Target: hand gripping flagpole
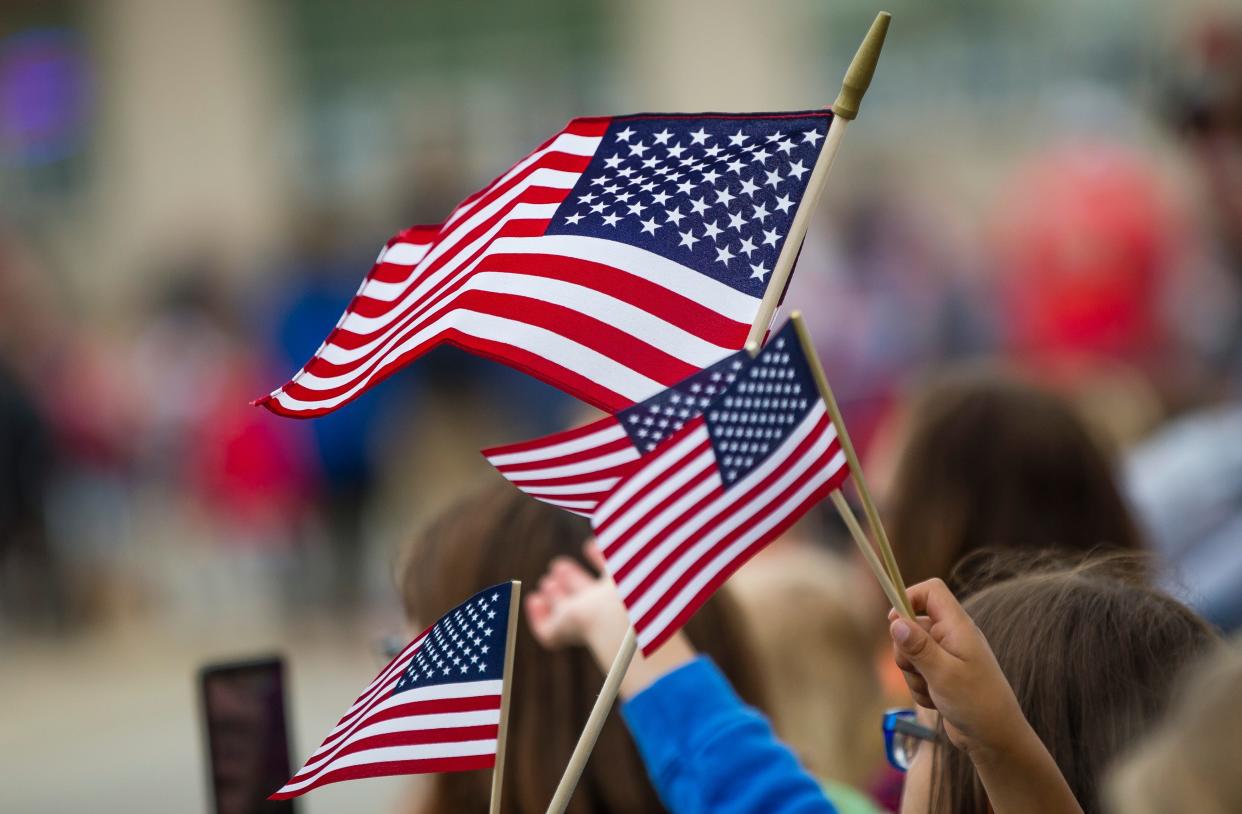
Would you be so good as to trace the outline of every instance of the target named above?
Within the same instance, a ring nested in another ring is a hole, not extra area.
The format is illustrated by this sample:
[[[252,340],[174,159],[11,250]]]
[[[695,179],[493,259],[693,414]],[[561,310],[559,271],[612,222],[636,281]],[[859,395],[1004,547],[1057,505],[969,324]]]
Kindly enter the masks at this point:
[[[809,224],[833,162],[839,150],[848,124],[857,117],[861,101],[871,82],[892,16],[887,12],[879,12],[868,33],[856,52],[848,68],[838,96],[832,107],[833,116],[824,145],[814,166],[801,204],[798,208],[748,336],[748,341],[762,341],[783,296]]]
[[[520,607],[521,581],[513,580],[511,591],[504,665],[503,669],[501,701],[497,739],[497,747],[493,772],[489,814],[499,814],[501,805],[503,780],[511,690],[513,663],[516,656],[515,643]]]
[[[747,349],[755,353],[779,304],[806,231],[809,219],[821,192],[830,167],[838,151],[847,124],[857,116],[861,100],[871,81],[892,15],[880,11],[851,62],[832,110],[834,115],[824,145],[813,169],[803,201],[796,214],[747,340]],[[621,683],[637,650],[636,632],[631,625],[624,638],[565,771],[547,810],[548,814],[564,814],[588,759],[618,695]],[[843,427],[834,415],[839,432],[843,433]],[[858,526],[856,521],[851,525],[846,521],[852,532]],[[860,470],[855,476],[861,482]]]

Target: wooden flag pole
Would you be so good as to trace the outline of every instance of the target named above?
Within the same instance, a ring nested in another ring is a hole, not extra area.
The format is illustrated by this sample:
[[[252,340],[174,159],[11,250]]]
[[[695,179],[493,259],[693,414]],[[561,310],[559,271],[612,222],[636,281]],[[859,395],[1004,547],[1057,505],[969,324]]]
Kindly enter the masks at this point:
[[[521,581],[514,580],[512,582],[502,683],[501,703],[497,739],[497,749],[495,759],[489,808],[489,814],[499,814],[501,806],[503,779],[513,667],[513,663],[516,656],[515,645],[517,626],[520,610]]]
[[[837,488],[831,495],[834,505],[881,587],[890,604],[904,614],[904,606],[884,566],[881,562],[858,522],[853,511],[842,492]]]
[[[890,548],[858,459],[836,401],[823,370],[800,312],[794,311],[790,317],[804,350],[836,431],[856,488],[863,503],[864,511],[881,554],[886,569],[893,585],[897,591],[900,602],[897,608],[911,618],[915,615],[908,598],[905,586]]]
[[[591,753],[618,695],[621,683],[637,650],[636,630],[631,626],[625,635],[582,732],[547,810],[548,814],[562,814],[566,809]]]
[[[856,118],[861,100],[870,84],[891,19],[889,12],[880,12],[850,63],[837,98],[832,107],[833,116],[824,145],[813,168],[802,202],[798,208],[746,341],[762,341],[783,295],[806,233],[808,226],[849,122]]]

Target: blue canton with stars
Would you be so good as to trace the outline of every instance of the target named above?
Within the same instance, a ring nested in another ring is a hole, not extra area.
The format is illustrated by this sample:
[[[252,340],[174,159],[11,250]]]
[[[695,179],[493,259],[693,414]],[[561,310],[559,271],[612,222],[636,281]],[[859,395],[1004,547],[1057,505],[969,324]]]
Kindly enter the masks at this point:
[[[585,173],[554,215],[546,234],[584,235],[617,241],[657,253],[752,296],[762,297],[822,147],[832,114],[825,110],[779,115],[628,116],[613,120]]]
[[[504,583],[481,591],[440,618],[430,630],[393,690],[394,694],[422,687],[471,681],[499,680],[503,678],[512,583]]]
[[[787,322],[753,359],[746,357],[734,383],[709,404],[705,412],[705,422],[725,488],[744,478],[760,465],[778,448],[814,407],[819,398],[816,382],[792,322]]]
[[[737,373],[745,364],[743,360],[749,358],[745,351],[738,351],[647,399],[617,413],[616,417],[637,449],[644,454],[651,451],[668,436],[682,428],[686,422],[700,415],[712,400],[735,380]]]

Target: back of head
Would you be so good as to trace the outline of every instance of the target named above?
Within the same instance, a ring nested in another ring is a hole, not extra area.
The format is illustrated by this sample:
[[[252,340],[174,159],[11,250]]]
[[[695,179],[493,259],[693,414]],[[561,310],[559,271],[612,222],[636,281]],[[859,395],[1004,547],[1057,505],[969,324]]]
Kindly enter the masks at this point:
[[[987,639],[1030,724],[1053,757],[1087,814],[1101,811],[1098,789],[1108,765],[1123,750],[1145,734],[1167,705],[1180,670],[1216,642],[1215,632],[1187,607],[1134,577],[1142,571],[1129,556],[1114,555],[1089,559],[1074,565],[1051,565],[987,586],[971,596],[963,605]],[[967,757],[948,746],[937,750],[932,810],[957,814],[988,811],[987,798]]]
[[[1072,408],[1055,395],[992,369],[972,369],[945,376],[912,405],[910,426],[889,502],[890,529],[897,558],[910,583],[937,577],[948,579],[955,564],[971,552],[988,547],[1029,550],[1051,548],[1083,552],[1104,547],[1141,549],[1140,536],[1116,484],[1109,462]]]
[[[1242,641],[1218,649],[1196,669],[1179,693],[1173,708],[1154,734],[1118,768],[1110,784],[1111,811],[1133,814],[1178,814],[1189,810],[1201,814],[1225,814],[1242,811],[1242,775],[1239,771],[1239,734],[1242,730]]]
[[[409,549],[398,570],[399,585],[409,619],[427,625],[447,609],[483,587],[516,578],[532,589],[555,557],[571,557],[589,569],[581,550],[591,531],[583,519],[529,498],[503,482],[466,496],[438,516]],[[543,649],[523,622],[518,624],[504,781],[505,812],[544,812],[603,682],[603,675],[585,648]],[[602,732],[571,803],[569,812],[600,812],[659,811],[660,805],[625,727],[614,710]],[[698,648],[713,656],[743,696],[755,704],[760,701],[741,618],[723,591],[697,613],[685,629]],[[491,777],[479,772],[435,775],[432,794],[422,812],[486,811]]]

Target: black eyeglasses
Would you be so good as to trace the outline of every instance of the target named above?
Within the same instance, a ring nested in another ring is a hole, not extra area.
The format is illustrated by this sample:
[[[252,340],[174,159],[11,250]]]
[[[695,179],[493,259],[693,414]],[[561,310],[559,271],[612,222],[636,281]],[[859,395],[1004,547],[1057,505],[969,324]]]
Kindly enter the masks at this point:
[[[941,740],[941,733],[917,722],[916,712],[912,709],[894,709],[886,712],[883,719],[883,728],[887,758],[892,766],[901,771],[907,771],[921,742],[925,741],[935,743]]]

